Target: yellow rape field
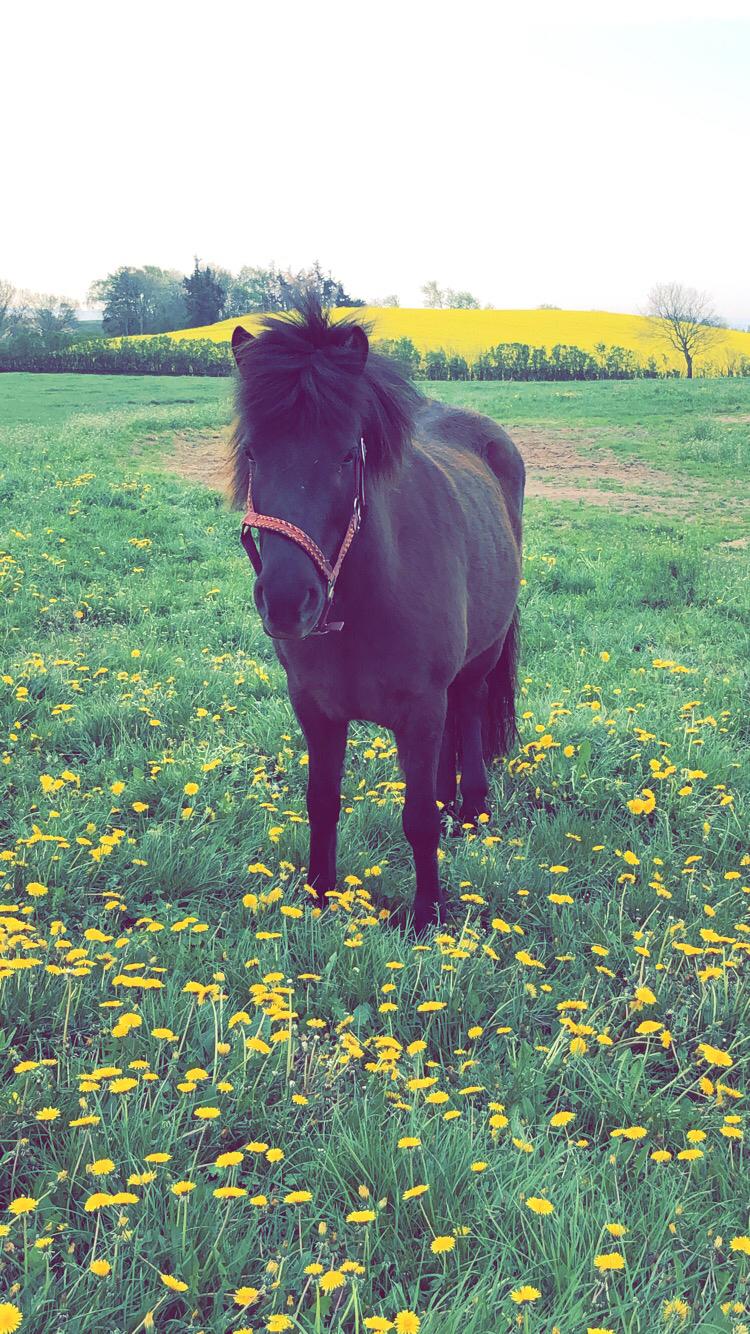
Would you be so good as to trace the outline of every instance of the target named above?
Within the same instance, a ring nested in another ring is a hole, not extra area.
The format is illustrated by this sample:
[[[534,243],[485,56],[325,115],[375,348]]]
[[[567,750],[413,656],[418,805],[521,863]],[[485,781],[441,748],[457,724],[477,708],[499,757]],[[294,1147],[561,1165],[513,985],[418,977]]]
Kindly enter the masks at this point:
[[[659,365],[684,369],[684,361],[656,337],[647,319],[642,316],[612,312],[539,309],[521,310],[475,310],[365,307],[340,309],[340,314],[355,314],[372,323],[374,339],[410,338],[421,353],[442,347],[471,359],[488,348],[502,342],[517,342],[550,348],[557,344],[575,346],[592,353],[598,344],[627,348],[644,360],[653,354]],[[219,342],[228,341],[235,326],[240,322],[252,332],[258,325],[259,315],[230,318],[209,326],[175,331],[171,336],[176,339],[206,338]],[[723,370],[733,357],[750,356],[750,333],[727,329],[706,358]]]

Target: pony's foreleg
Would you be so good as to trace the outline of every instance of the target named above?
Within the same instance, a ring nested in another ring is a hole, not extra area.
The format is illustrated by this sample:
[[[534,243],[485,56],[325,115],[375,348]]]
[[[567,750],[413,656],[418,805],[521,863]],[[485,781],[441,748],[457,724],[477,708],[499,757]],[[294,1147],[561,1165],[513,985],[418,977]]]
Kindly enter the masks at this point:
[[[337,830],[340,808],[340,791],[348,728],[346,723],[335,722],[324,715],[314,706],[295,700],[294,706],[307,743],[309,760],[308,767],[307,806],[310,828],[309,860],[307,882],[316,890],[321,907],[326,905],[322,896],[335,887]]]
[[[432,922],[440,920],[445,903],[443,891],[439,881],[437,853],[441,829],[441,816],[436,804],[436,781],[438,762],[445,724],[447,701],[445,692],[422,710],[415,709],[410,716],[395,732],[401,766],[404,774],[406,791],[403,819],[404,834],[413,851],[416,877],[416,889],[413,912],[415,929],[420,933]]]

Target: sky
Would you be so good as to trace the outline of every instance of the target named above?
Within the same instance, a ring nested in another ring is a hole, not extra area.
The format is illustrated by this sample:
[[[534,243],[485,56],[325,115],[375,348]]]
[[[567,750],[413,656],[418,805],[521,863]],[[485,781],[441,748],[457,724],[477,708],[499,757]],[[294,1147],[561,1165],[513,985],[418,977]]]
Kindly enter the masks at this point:
[[[738,327],[750,326],[750,173],[747,166],[750,137],[750,0],[574,0],[507,5],[506,0],[378,0],[378,4],[283,1],[130,0],[125,6],[69,0],[63,5],[40,0],[34,5],[2,6],[0,41],[5,53],[0,98],[3,138],[0,214],[0,275],[22,288],[65,295],[84,305],[89,284],[122,264],[191,270],[194,255],[235,271],[243,265],[304,268],[317,259],[356,296],[373,300],[396,292],[402,306],[421,305],[424,281],[472,291],[483,305],[526,309],[546,302],[567,308],[638,312],[656,281],[676,280],[709,292],[721,316]]]

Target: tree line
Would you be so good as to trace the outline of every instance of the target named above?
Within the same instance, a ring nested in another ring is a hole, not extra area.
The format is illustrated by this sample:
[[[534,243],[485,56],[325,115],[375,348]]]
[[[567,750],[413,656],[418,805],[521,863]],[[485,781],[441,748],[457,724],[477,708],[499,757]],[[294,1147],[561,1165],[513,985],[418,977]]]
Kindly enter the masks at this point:
[[[225,269],[204,265],[196,257],[192,273],[186,275],[152,266],[141,268],[123,266],[90,286],[89,299],[102,306],[102,330],[110,336],[163,333],[168,331],[205,326],[221,320],[254,312],[271,312],[293,309],[304,291],[315,290],[325,306],[362,306],[366,302],[350,295],[341,281],[324,272],[317,262],[310,268],[292,272],[277,268],[243,267],[235,275]]]
[[[439,348],[422,353],[408,336],[393,340],[373,340],[372,348],[394,359],[406,375],[415,380],[446,381],[533,380],[537,381],[614,380],[675,377],[680,373],[651,356],[641,361],[632,350],[598,343],[593,353],[577,347],[559,344],[550,349],[519,343],[502,343],[487,349],[471,361],[450,350]],[[207,339],[174,339],[162,334],[146,339],[109,340],[103,339],[74,342],[63,349],[19,355],[0,342],[0,371],[71,372],[146,375],[230,376],[235,368],[229,344]],[[750,358],[735,354],[720,365],[703,364],[702,373],[750,376]]]

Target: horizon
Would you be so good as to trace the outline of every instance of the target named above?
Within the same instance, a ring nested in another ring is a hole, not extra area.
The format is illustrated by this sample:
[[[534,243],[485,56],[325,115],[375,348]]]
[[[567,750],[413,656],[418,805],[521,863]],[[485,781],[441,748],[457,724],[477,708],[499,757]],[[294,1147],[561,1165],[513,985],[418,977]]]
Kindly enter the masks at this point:
[[[80,0],[70,12],[44,4],[41,32],[37,14],[14,12],[5,21],[20,53],[5,81],[9,106],[25,102],[31,68],[37,92],[8,148],[9,174],[24,205],[3,218],[0,273],[21,289],[55,293],[86,309],[89,285],[123,264],[189,271],[194,257],[235,272],[243,265],[300,269],[318,261],[367,303],[397,293],[402,308],[420,308],[420,286],[429,280],[471,293],[492,310],[530,310],[549,303],[562,308],[640,315],[652,284],[672,279],[707,292],[729,327],[750,326],[750,272],[742,257],[750,188],[742,172],[750,25],[744,0],[634,1],[625,14],[600,15],[589,0],[573,2],[563,22],[550,4],[537,4],[532,18],[499,15],[473,0],[457,28],[448,5],[416,3],[405,14],[387,0],[379,27],[362,47],[347,6],[331,0],[322,16],[285,0],[271,14],[233,10],[232,21],[207,24],[195,2],[152,9],[136,0],[126,29],[88,0]],[[120,88],[121,103],[92,105],[89,71],[106,67],[107,86]],[[71,83],[66,58],[88,77]],[[321,77],[320,62],[351,73]],[[681,106],[692,89],[687,128]],[[63,124],[51,142],[50,123]]]

